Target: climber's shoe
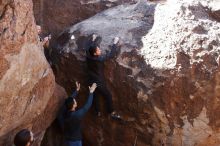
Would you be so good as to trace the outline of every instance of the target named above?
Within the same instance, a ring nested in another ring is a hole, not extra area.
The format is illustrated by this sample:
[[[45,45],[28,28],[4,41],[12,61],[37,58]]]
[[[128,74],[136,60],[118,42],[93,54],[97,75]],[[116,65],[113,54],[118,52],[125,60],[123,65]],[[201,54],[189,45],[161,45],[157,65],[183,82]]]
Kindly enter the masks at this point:
[[[95,114],[97,117],[101,117],[102,115],[100,111],[99,112],[95,112]]]
[[[118,113],[114,112],[113,111],[110,115],[111,118],[115,120],[122,120],[122,118]]]

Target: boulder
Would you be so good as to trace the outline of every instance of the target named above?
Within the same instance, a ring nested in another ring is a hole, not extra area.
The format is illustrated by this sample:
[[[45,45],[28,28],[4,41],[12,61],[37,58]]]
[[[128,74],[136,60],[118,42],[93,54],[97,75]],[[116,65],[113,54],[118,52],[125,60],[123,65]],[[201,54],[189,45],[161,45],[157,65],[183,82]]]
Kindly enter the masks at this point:
[[[1,41],[0,50],[0,114],[0,145],[11,146],[15,133],[24,128],[32,129],[35,134],[37,140],[40,138],[37,133],[42,133],[49,126],[56,116],[56,113],[59,108],[57,104],[64,99],[65,91],[63,88],[55,84],[55,78],[51,69],[45,58],[42,45],[39,41],[34,20],[32,5],[32,1],[24,0],[18,0],[14,1],[8,0],[3,0],[0,5],[0,43]],[[34,143],[39,146],[40,142]],[[45,116],[49,117],[46,120]]]
[[[197,145],[202,146],[209,145],[216,146],[220,144],[219,113],[220,108],[219,103],[220,98],[219,89],[219,63],[220,44],[219,40],[220,34],[220,23],[210,15],[210,5],[206,1],[192,0],[169,0],[160,4],[149,3],[143,0],[136,4],[130,5],[121,5],[107,10],[71,27],[63,32],[58,39],[53,55],[56,73],[56,80],[60,84],[70,93],[70,87],[73,86],[75,80],[79,80],[84,85],[86,85],[87,72],[85,58],[86,41],[91,34],[95,33],[102,37],[102,41],[100,47],[103,51],[108,50],[114,36],[119,36],[122,41],[121,53],[117,58],[106,62],[105,74],[108,87],[112,91],[114,105],[124,118],[121,122],[109,119],[103,108],[104,115],[100,118],[95,117],[91,111],[85,119],[84,130],[84,141],[91,146],[110,146],[114,145],[121,146],[135,145],[142,146],[152,145],[156,146],[163,145],[179,145],[190,146]],[[81,105],[85,100],[87,87],[84,86],[81,97]]]
[[[60,1],[54,0],[33,0],[34,6],[34,13],[36,20],[37,23],[42,26],[44,35],[45,34],[52,33],[52,36],[56,38],[56,36],[66,28],[90,17],[100,12],[101,11],[114,6],[124,3],[134,3],[137,1],[135,0],[81,0],[77,1],[73,0],[64,0]]]

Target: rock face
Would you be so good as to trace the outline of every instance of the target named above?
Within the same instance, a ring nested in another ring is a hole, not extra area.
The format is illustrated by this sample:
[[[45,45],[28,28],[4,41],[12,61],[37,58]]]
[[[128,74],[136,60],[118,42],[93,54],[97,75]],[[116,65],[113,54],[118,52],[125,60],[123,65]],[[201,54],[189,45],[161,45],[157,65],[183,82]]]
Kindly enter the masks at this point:
[[[106,50],[115,36],[121,37],[123,44],[120,55],[114,60],[106,62],[105,74],[108,86],[113,94],[113,99],[116,109],[119,110],[126,120],[124,123],[116,122],[111,120],[105,115],[101,118],[97,118],[91,113],[85,118],[84,133],[85,141],[91,146],[127,146],[132,145],[145,146],[149,145],[158,146],[162,145],[207,146],[207,145],[216,146],[220,144],[219,120],[220,106],[219,79],[220,74],[219,70],[220,36],[220,23],[213,16],[214,11],[210,9],[212,1],[186,0],[170,0],[163,4],[150,4],[145,1],[141,1],[134,5],[123,5],[108,10],[82,22],[64,31],[58,39],[57,50],[54,55],[57,72],[56,74],[57,80],[63,86],[70,92],[70,85],[74,84],[73,80],[78,80],[86,85],[85,42],[90,34],[95,33],[102,36],[101,49]],[[73,34],[76,39],[70,39]]]
[[[62,31],[66,28],[83,20],[88,18],[105,9],[115,6],[119,4],[130,2],[131,3],[133,3],[137,0],[76,0],[64,0],[60,1],[54,0],[33,0],[34,6],[34,12],[36,20],[36,22],[42,26],[44,33],[49,33],[49,32],[53,34],[53,36],[56,36]]]
[[[49,66],[45,58],[41,44],[39,43],[35,25],[32,7],[32,1],[26,0],[19,0],[13,1],[9,0],[7,1],[1,1],[0,8],[0,43],[1,41],[0,50],[0,114],[0,145],[11,146],[15,133],[23,128],[31,128],[36,135],[37,142],[39,142],[42,137],[45,130],[50,124],[55,117],[56,112],[59,107],[54,106],[63,99],[63,93],[65,93],[64,89],[55,84],[55,79],[52,70]],[[53,92],[55,88],[57,92]]]
[[[216,0],[212,0],[214,1],[211,1],[211,5],[210,3],[208,7],[210,10],[211,16],[217,20],[219,23],[220,19],[220,1]]]

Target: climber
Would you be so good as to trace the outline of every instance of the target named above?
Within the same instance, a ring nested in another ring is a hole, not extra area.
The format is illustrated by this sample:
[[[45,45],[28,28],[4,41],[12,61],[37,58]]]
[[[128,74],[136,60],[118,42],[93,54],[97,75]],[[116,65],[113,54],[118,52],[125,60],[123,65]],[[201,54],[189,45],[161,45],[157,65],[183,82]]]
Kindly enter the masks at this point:
[[[34,141],[33,133],[29,130],[28,129],[24,129],[20,131],[15,135],[14,141],[14,145],[17,146],[31,146]]]
[[[63,129],[65,140],[65,146],[82,146],[82,142],[81,125],[81,121],[82,119],[89,109],[91,107],[93,99],[93,93],[95,90],[97,86],[96,83],[93,83],[92,86],[89,86],[89,91],[90,93],[87,101],[85,105],[81,108],[77,110],[76,111],[77,105],[77,103],[74,97],[78,94],[75,91],[73,97],[68,97],[65,102],[66,110],[63,114],[64,125]],[[81,84],[77,84],[77,89],[79,92],[80,85]]]
[[[63,134],[64,131],[64,116],[63,116],[66,111],[66,105],[64,104],[61,108],[57,117],[58,122],[59,126],[60,129]],[[74,92],[68,97],[71,98],[76,99],[77,96],[80,89],[80,85],[77,81],[75,82],[76,86],[76,90],[72,91]]]
[[[111,118],[114,119],[121,119],[121,116],[117,113],[115,112],[113,108],[112,97],[111,93],[108,89],[105,82],[104,75],[104,62],[108,59],[110,59],[114,57],[119,54],[120,50],[120,47],[119,38],[117,37],[114,38],[112,48],[110,52],[107,52],[105,56],[102,55],[102,52],[100,48],[99,49],[99,45],[101,42],[102,37],[95,35],[97,34],[94,34],[90,36],[88,46],[89,44],[86,54],[87,52],[87,64],[88,70],[89,84],[93,83],[93,82],[97,83],[97,88],[95,92],[94,93],[94,102],[96,115],[99,117],[101,116],[100,108],[99,97],[100,95],[104,97],[106,99],[107,109],[108,113],[109,113]]]
[[[51,66],[52,64],[51,58],[52,48],[49,46],[51,38],[51,34],[47,35],[46,37],[42,37],[42,30],[40,25],[37,25],[37,30],[39,38],[39,40],[42,44],[42,45],[44,48],[44,52],[47,59],[50,64]]]
[[[51,39],[51,35],[45,36],[47,37],[42,37],[41,32],[42,34],[42,29],[40,25],[37,25],[37,30],[40,42],[42,42],[43,46],[45,47],[49,47],[49,40]]]

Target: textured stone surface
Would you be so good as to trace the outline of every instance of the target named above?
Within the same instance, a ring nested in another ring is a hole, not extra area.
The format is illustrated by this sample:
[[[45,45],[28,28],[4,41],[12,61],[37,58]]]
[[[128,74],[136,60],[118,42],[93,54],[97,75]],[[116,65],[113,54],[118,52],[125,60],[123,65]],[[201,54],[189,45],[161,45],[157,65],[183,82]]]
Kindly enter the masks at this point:
[[[0,50],[0,122],[0,144],[5,146],[12,145],[12,141],[15,134],[18,131],[22,128],[28,128],[33,129],[33,132],[42,132],[47,128],[55,117],[56,110],[60,107],[55,106],[58,101],[60,101],[62,96],[58,92],[64,93],[64,89],[55,85],[55,79],[52,70],[49,66],[45,58],[41,44],[39,43],[35,25],[32,7],[32,1],[28,0],[3,0],[0,4],[0,43],[1,41]],[[45,115],[50,115],[46,120]],[[36,136],[37,140],[39,138],[37,134]],[[50,106],[50,110],[46,108]],[[54,88],[57,91],[54,93]],[[53,102],[51,101],[53,97]]]
[[[220,20],[220,1],[216,0],[213,0],[210,2],[208,2],[212,4],[207,4],[209,9],[210,9],[210,12],[213,17],[219,22]]]
[[[154,4],[148,4],[144,1],[134,5],[126,6],[120,6],[108,10],[82,22],[64,31],[57,41],[57,51],[54,55],[54,63],[57,65],[56,72],[57,81],[69,91],[75,80],[78,80],[86,85],[85,41],[91,33],[96,33],[102,36],[101,49],[107,50],[115,35],[122,38],[123,44],[121,52],[117,59],[106,62],[105,74],[107,78],[108,86],[113,93],[113,100],[117,109],[120,111],[127,121],[123,123],[112,121],[105,114],[101,119],[97,118],[91,113],[86,117],[84,135],[87,143],[91,146],[113,146],[111,145],[123,146],[134,145],[136,140],[138,146],[154,145],[157,146],[164,144],[168,145],[201,146],[209,145],[216,146],[220,144],[219,129],[219,82],[219,62],[220,44],[219,40],[220,34],[220,24],[211,14],[215,11],[206,8],[211,8],[211,1],[185,0],[170,0],[165,3],[156,5]],[[75,36],[75,40],[70,39],[71,35]]]
[[[135,2],[137,0],[62,0],[56,1],[58,0],[33,0],[34,6],[34,12],[36,20],[38,24],[42,25],[43,31],[45,33],[49,33],[49,32],[53,34],[53,36],[56,36],[62,31],[66,28],[81,21],[86,19],[107,8],[115,6],[119,4],[130,2],[131,3]]]

